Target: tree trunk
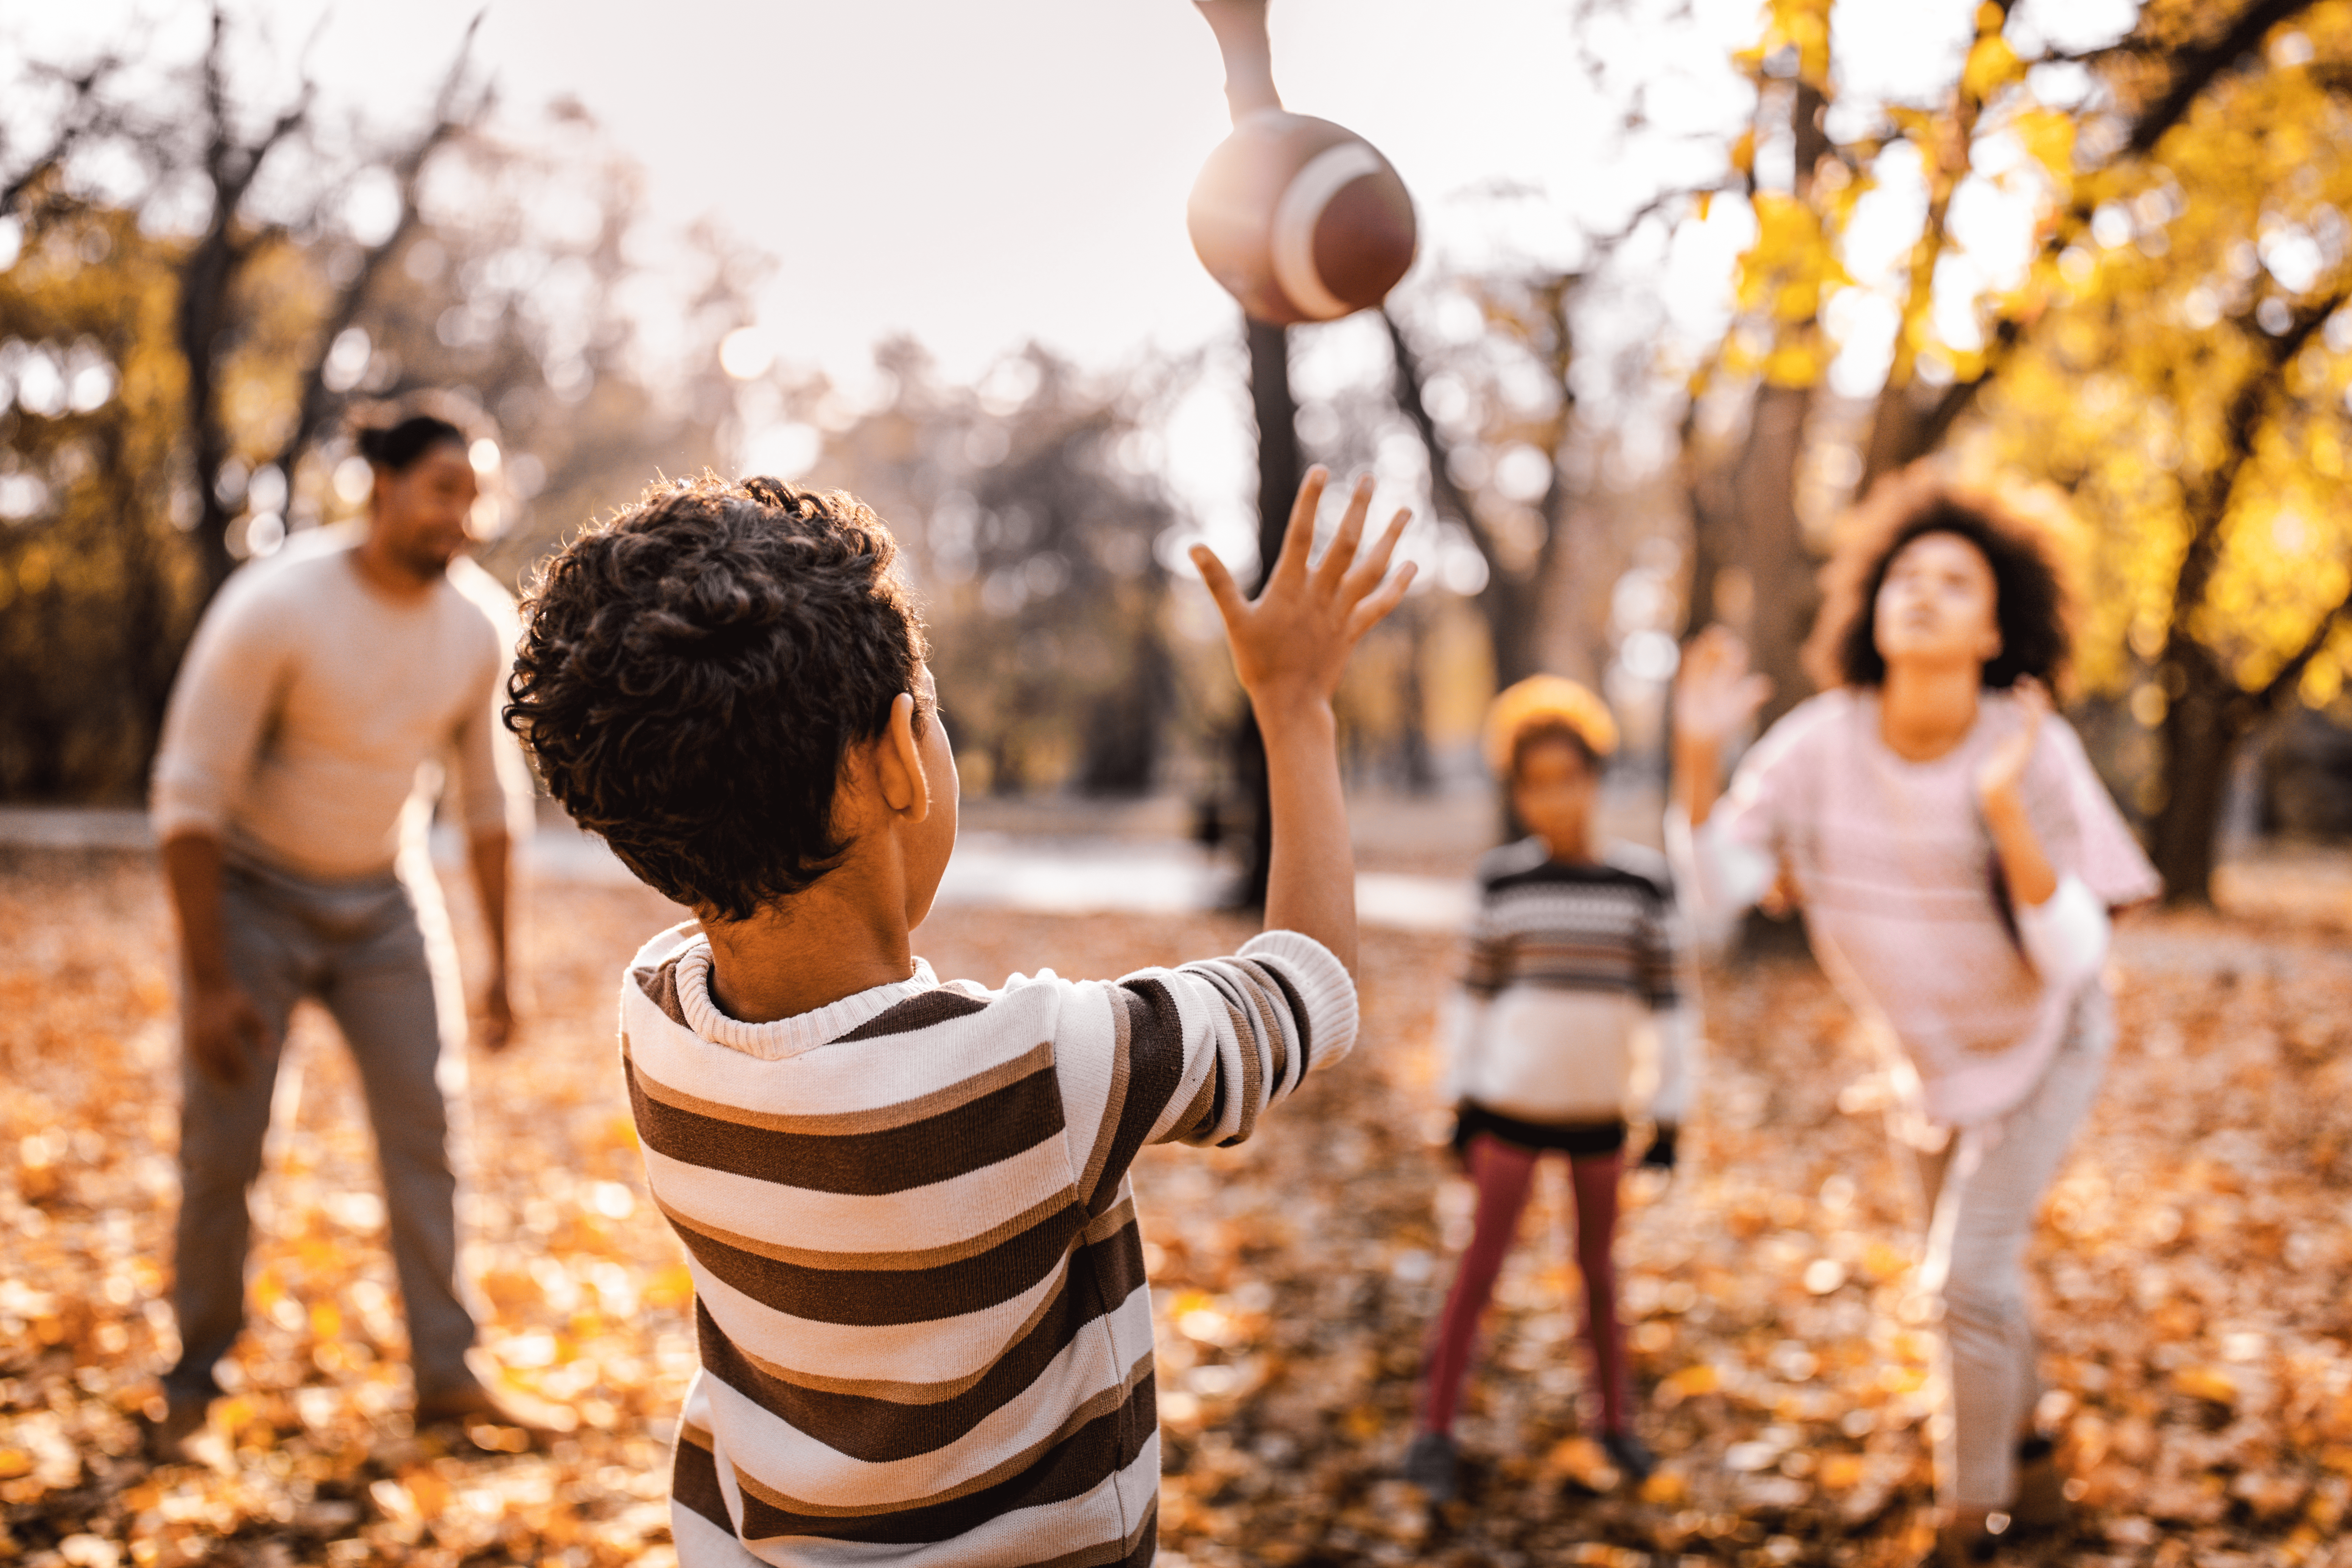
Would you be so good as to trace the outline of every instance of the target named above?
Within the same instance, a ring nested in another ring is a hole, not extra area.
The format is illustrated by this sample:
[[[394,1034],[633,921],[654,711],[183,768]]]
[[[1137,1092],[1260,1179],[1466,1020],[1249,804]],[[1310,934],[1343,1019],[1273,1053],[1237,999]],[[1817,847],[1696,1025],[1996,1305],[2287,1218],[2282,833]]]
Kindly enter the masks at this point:
[[[1435,785],[1435,772],[1428,743],[1426,701],[1423,673],[1427,644],[1426,618],[1418,605],[1402,606],[1397,618],[1407,643],[1399,694],[1402,721],[1398,746],[1398,761],[1402,785],[1408,794],[1417,796],[1428,795]]]
[[[1523,579],[1499,574],[1493,575],[1476,602],[1488,628],[1497,691],[1542,670],[1540,642],[1543,582],[1539,578]]]
[[[1149,791],[1156,775],[1161,734],[1175,696],[1173,662],[1160,630],[1161,595],[1146,589],[1139,607],[1133,610],[1136,636],[1129,651],[1128,680],[1118,689],[1101,695],[1092,705],[1080,772],[1082,792],[1095,796],[1139,796]]]
[[[1879,479],[1906,468],[1931,449],[1934,438],[1940,434],[1934,422],[1939,398],[1932,400],[1922,397],[1923,389],[1916,384],[1895,384],[1891,382],[1878,394],[1863,455],[1863,469],[1853,492],[1856,499],[1865,497]]]
[[[2244,697],[2209,651],[2178,633],[2158,667],[2167,689],[2179,692],[2169,701],[2160,728],[2162,798],[2150,826],[2150,855],[2166,885],[2165,900],[2176,904],[2210,905],[2220,823],[2226,798],[2230,762],[2245,731]]]
[[[1282,327],[1245,318],[1258,460],[1258,587],[1269,577],[1283,546],[1290,510],[1301,479],[1301,454],[1297,431],[1297,406],[1289,384],[1287,331]],[[1235,903],[1243,909],[1263,909],[1268,886],[1272,844],[1269,788],[1264,748],[1254,712],[1244,706],[1234,752],[1241,785],[1248,799],[1247,857]]]
[[[207,235],[191,252],[181,271],[177,321],[179,345],[185,366],[188,430],[199,516],[191,531],[197,548],[202,581],[199,598],[207,604],[237,563],[227,550],[226,532],[236,513],[219,496],[220,475],[231,454],[220,411],[218,359],[227,331],[226,298],[236,261],[226,232]]]
[[[1754,667],[1773,681],[1773,693],[1759,720],[1768,726],[1805,697],[1812,688],[1801,664],[1801,647],[1810,634],[1819,601],[1814,562],[1805,544],[1795,504],[1796,479],[1812,389],[1766,384],[1757,389],[1747,443],[1732,481],[1739,538],[1738,563],[1748,575],[1749,603],[1746,633]]]
[[[1692,548],[1684,632],[1686,637],[1725,619],[1730,607],[1722,603],[1720,575],[1738,560],[1737,516],[1722,466],[1706,461],[1700,454],[1696,405],[1685,414],[1679,437],[1685,492],[1691,517]],[[1736,606],[1744,622],[1746,606]],[[1732,629],[1745,633],[1744,624]]]
[[[1419,434],[1429,466],[1432,504],[1438,519],[1456,521],[1470,535],[1488,570],[1487,581],[1475,601],[1488,631],[1497,690],[1540,670],[1540,619],[1549,572],[1560,549],[1561,509],[1557,468],[1549,500],[1551,526],[1535,565],[1525,577],[1509,569],[1469,498],[1452,479],[1448,464],[1451,453],[1423,398],[1424,381],[1419,359],[1394,316],[1383,312],[1394,359],[1393,399]]]

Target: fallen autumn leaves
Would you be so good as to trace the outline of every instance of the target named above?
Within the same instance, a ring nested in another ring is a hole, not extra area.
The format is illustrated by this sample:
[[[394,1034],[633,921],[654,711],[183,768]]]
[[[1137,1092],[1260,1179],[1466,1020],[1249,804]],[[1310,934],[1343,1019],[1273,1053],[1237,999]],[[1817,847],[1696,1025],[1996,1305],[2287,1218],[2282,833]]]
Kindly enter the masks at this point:
[[[1884,1089],[1845,1011],[1801,967],[1711,979],[1712,1076],[1678,1175],[1633,1183],[1621,1261],[1646,1429],[1666,1463],[1638,1494],[1622,1489],[1575,1422],[1582,1375],[1559,1188],[1546,1184],[1507,1275],[1460,1434],[1478,1466],[1466,1502],[1436,1518],[1391,1473],[1407,1431],[1421,1342],[1468,1224],[1468,1192],[1444,1167],[1426,1041],[1451,943],[1375,931],[1366,941],[1368,1034],[1354,1061],[1307,1089],[1239,1151],[1152,1151],[1137,1173],[1160,1316],[1164,1561],[1181,1563],[1897,1563],[1916,1547],[1933,1375],[1926,1309],[1911,1289],[1908,1188],[1879,1127]],[[537,895],[525,959],[534,1021],[515,1053],[475,1061],[468,1262],[491,1305],[485,1342],[513,1384],[576,1411],[578,1430],[537,1453],[408,1434],[398,1310],[353,1079],[321,1020],[299,1025],[299,1093],[259,1194],[253,1329],[237,1353],[238,1389],[215,1409],[217,1466],[148,1469],[133,1426],[170,1347],[162,1266],[174,1193],[168,926],[151,868],[136,860],[24,857],[0,884],[0,1557],[46,1564],[655,1563],[667,1556],[663,1440],[693,1363],[679,1255],[645,1196],[614,1067],[611,996],[617,963],[668,913],[650,894],[564,886]],[[2125,1032],[2105,1097],[2054,1195],[2032,1260],[2046,1304],[2049,1416],[2084,1496],[2080,1536],[2036,1549],[2055,1562],[2352,1563],[2335,1542],[2352,1478],[2352,1317],[2345,1304],[2352,961],[2319,935],[2161,916],[2126,928]],[[1109,972],[1232,945],[1244,928],[1207,918],[1059,918],[951,910],[921,944],[944,973]]]

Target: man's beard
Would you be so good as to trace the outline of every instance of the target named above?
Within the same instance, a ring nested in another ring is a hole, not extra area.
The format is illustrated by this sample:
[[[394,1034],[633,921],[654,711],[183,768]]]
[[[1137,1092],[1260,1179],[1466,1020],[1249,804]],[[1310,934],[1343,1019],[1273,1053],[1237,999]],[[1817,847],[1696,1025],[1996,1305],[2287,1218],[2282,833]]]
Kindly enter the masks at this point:
[[[463,545],[444,549],[430,545],[416,545],[402,552],[403,564],[420,577],[430,577],[445,574],[455,558],[463,552]]]

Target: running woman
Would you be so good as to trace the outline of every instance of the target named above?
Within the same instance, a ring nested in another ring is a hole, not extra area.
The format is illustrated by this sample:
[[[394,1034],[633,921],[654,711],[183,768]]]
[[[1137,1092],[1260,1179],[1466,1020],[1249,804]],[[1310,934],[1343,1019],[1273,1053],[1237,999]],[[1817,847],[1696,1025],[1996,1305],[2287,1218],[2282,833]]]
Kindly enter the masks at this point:
[[[1830,571],[1831,594],[1806,654],[1822,692],[1789,711],[1748,752],[1719,799],[1720,756],[1769,693],[1735,637],[1716,627],[1687,649],[1675,698],[1675,784],[1667,840],[1696,908],[1725,913],[1762,898],[1785,868],[1801,898],[1816,956],[1889,1051],[1906,1106],[1895,1127],[1915,1153],[1928,1221],[1921,1283],[1938,1300],[1949,1419],[1936,1422],[1936,1474],[1942,1515],[1933,1562],[1988,1561],[2006,1527],[2063,1518],[2063,1479],[2033,1420],[2040,1390],[2022,1277],[2022,1255],[2040,1204],[2099,1087],[2114,1029],[2102,977],[2113,909],[2154,896],[2158,881],[2048,693],[2067,650],[2060,576],[2033,532],[1993,500],[1914,472],[1874,491]]]

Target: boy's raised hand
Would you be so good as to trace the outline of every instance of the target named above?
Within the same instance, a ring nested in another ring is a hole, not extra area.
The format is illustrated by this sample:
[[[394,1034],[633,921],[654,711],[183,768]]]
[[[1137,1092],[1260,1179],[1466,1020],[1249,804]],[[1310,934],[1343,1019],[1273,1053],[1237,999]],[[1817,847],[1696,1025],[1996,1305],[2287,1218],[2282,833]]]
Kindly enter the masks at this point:
[[[1206,546],[1195,545],[1190,554],[1223,616],[1240,682],[1260,710],[1297,700],[1328,701],[1333,696],[1355,643],[1400,603],[1416,571],[1412,563],[1388,578],[1388,566],[1411,515],[1402,509],[1370,549],[1362,548],[1364,527],[1374,489],[1370,474],[1358,479],[1338,530],[1320,561],[1309,565],[1308,557],[1318,510],[1328,481],[1328,471],[1319,466],[1309,470],[1294,504],[1281,552],[1257,599],[1246,601],[1228,570]]]
[[[1373,490],[1370,476],[1358,479],[1339,528],[1320,562],[1307,563],[1315,521],[1328,474],[1319,466],[1309,470],[1293,508],[1282,551],[1256,601],[1246,601],[1223,564],[1204,547],[1191,552],[1223,618],[1238,676],[1251,700],[1265,744],[1272,825],[1265,913],[1267,929],[1297,931],[1320,942],[1353,975],[1358,959],[1352,850],[1337,760],[1331,700],[1356,642],[1399,603],[1414,574],[1411,563],[1391,578],[1386,571],[1410,514],[1401,511],[1375,544],[1363,549],[1363,527]]]

